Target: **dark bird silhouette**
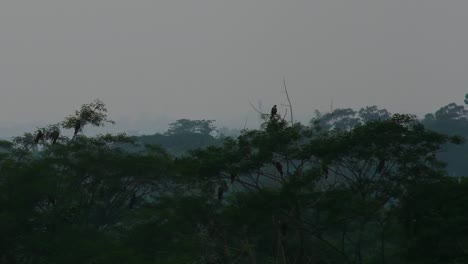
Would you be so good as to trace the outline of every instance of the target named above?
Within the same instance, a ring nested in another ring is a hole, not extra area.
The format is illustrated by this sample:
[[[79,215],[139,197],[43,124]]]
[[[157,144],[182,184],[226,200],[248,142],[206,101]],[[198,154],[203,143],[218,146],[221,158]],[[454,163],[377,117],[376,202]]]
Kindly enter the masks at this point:
[[[279,221],[280,223],[280,228],[282,237],[285,237],[287,233],[288,227],[287,222],[285,221]]]
[[[128,208],[131,209],[133,208],[136,202],[136,194],[137,193],[133,192],[132,197],[130,199],[129,203]]]
[[[231,184],[233,184],[235,180],[236,176],[236,174],[235,173],[231,173],[230,176]]]
[[[217,196],[218,200],[222,200],[224,193],[224,192],[228,190],[228,187],[225,181],[222,181],[221,185],[218,188],[217,192]]]
[[[34,144],[38,144],[40,140],[43,140],[44,136],[41,130],[38,130],[38,132],[34,140]]]
[[[377,167],[377,173],[381,173],[383,170],[385,165],[385,161],[384,159],[380,159],[379,163]]]
[[[274,118],[277,114],[277,105],[274,105],[272,109],[271,110],[271,114],[270,118]]]
[[[218,188],[217,194],[218,200],[222,200],[224,192],[224,188],[221,186],[219,187]]]
[[[50,138],[52,140],[52,144],[55,144],[57,141],[59,137],[60,133],[58,130],[56,130],[52,132],[51,131]]]
[[[82,127],[81,126],[81,120],[77,120],[75,123],[74,130],[74,136],[72,137],[76,137],[76,136],[80,131]]]
[[[56,201],[54,196],[49,194],[47,197],[48,199],[49,204],[55,206]]]
[[[328,178],[329,171],[328,167],[326,163],[322,163],[321,168],[322,172],[325,176],[325,178]]]
[[[283,167],[281,163],[277,161],[272,164],[276,167],[276,168],[278,172],[279,172],[282,177],[283,175]]]

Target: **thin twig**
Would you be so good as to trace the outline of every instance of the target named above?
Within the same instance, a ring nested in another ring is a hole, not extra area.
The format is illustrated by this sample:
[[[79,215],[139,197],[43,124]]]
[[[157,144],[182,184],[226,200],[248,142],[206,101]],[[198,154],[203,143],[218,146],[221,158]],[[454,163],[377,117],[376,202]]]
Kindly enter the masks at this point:
[[[269,115],[264,113],[263,113],[259,110],[249,101],[250,106],[258,113],[262,115]]]

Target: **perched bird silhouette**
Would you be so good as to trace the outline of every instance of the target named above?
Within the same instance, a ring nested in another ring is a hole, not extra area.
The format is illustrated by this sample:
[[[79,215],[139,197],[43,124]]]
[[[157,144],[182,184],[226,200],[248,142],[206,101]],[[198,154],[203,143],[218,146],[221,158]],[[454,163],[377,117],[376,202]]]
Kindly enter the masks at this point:
[[[283,167],[281,163],[277,161],[275,162],[273,162],[273,164],[276,168],[278,172],[279,172],[282,177],[283,175]]]
[[[272,109],[271,110],[271,114],[270,118],[274,118],[277,114],[277,105],[274,105]]]
[[[132,196],[129,202],[128,208],[131,209],[133,208],[136,202],[136,194],[137,193],[133,192]]]
[[[222,200],[224,192],[228,190],[228,189],[227,185],[225,181],[222,181],[221,185],[218,188],[217,192],[217,196],[218,200]]]
[[[54,131],[50,133],[50,139],[52,140],[52,144],[55,144],[57,141],[59,137],[60,133],[58,130],[54,130]]]
[[[76,137],[76,136],[79,132],[81,129],[81,120],[78,119],[75,123],[74,130],[74,136],[72,137]]]
[[[231,184],[233,184],[235,180],[236,176],[236,174],[235,173],[231,173],[230,176]]]
[[[329,172],[328,167],[326,163],[322,163],[321,168],[322,172],[325,176],[325,178],[329,178],[328,177]]]
[[[280,224],[281,235],[284,237],[286,236],[288,229],[288,225],[286,221],[280,221],[279,220]]]
[[[49,194],[48,196],[47,194],[48,201],[50,205],[55,205],[56,201],[55,197],[53,195]]]
[[[41,130],[38,130],[38,132],[34,140],[34,144],[38,144],[40,140],[41,140],[45,137],[44,136]]]
[[[377,167],[377,173],[381,173],[383,170],[385,165],[385,161],[384,159],[380,159],[379,163]]]
[[[222,200],[224,191],[224,188],[220,186],[221,187],[218,187],[217,195],[218,199],[218,200]]]

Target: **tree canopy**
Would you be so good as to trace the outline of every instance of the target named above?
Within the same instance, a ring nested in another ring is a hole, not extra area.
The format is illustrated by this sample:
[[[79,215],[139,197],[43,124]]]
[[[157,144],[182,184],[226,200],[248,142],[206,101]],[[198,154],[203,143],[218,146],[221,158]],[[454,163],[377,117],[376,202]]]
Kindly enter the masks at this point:
[[[82,125],[101,126],[108,121],[104,103],[95,101],[68,117],[60,124],[39,128],[46,136],[57,130],[61,138],[54,143],[47,139],[34,143],[35,131],[16,138],[11,142],[0,140],[0,263],[230,263],[347,263],[351,264],[380,263],[467,263],[468,237],[468,204],[465,193],[468,183],[465,179],[449,177],[438,154],[447,146],[461,146],[462,137],[435,132],[412,115],[391,114],[376,107],[368,107],[360,110],[340,109],[318,117],[308,125],[287,122],[280,118],[267,119],[259,129],[245,130],[238,136],[192,145],[174,155],[163,147],[123,134],[101,134],[90,138],[85,132],[71,138],[61,134],[60,128],[73,128],[76,120],[82,120]],[[182,119],[171,124],[167,133],[158,135],[159,139],[180,141],[185,137],[192,141],[210,137],[215,128],[212,120],[192,120]],[[452,119],[438,113],[435,118]],[[447,111],[461,112],[450,106]]]

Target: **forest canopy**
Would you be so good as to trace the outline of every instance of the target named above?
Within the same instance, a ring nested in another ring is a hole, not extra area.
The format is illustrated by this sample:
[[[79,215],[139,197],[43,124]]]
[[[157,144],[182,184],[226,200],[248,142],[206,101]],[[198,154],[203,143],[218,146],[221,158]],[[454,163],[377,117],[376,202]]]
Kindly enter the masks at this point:
[[[82,107],[59,124],[53,124],[0,143],[0,263],[211,263],[357,263],[468,263],[468,181],[464,178],[452,177],[447,168],[464,176],[466,151],[462,136],[468,134],[467,113],[464,106],[450,104],[420,120],[411,115],[392,114],[373,105],[359,110],[337,109],[329,113],[320,113],[308,124],[286,121],[282,115],[272,118],[265,117],[263,125],[259,129],[244,130],[236,137],[215,136],[214,120],[193,120],[183,119],[173,122],[166,133],[140,137],[130,137],[125,134],[86,136],[83,129],[88,126],[102,126],[113,121],[108,119],[105,104],[98,100]],[[73,137],[64,136],[66,128],[72,130]],[[455,165],[445,166],[446,159],[455,160]]]

